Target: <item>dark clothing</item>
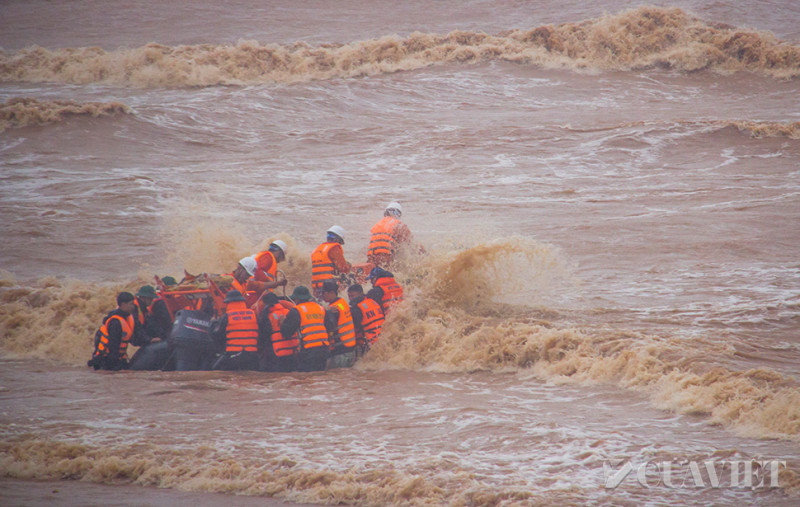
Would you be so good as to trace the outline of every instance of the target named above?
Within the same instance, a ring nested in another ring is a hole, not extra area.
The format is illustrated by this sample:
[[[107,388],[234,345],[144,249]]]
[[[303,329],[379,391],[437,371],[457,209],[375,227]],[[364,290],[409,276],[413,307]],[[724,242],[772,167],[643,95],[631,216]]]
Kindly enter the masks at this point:
[[[155,301],[150,308],[150,312],[145,323],[145,331],[150,338],[160,338],[163,340],[168,338],[173,324],[169,311],[164,300],[159,299]]]
[[[183,343],[175,345],[175,371],[211,370],[216,358],[216,351],[214,345],[199,343],[190,345]]]
[[[384,290],[380,287],[373,287],[367,292],[366,297],[371,299],[378,303],[381,308],[381,310],[385,312],[385,307],[384,309],[383,304]]]
[[[172,350],[166,343],[172,327],[172,320],[164,300],[157,300],[149,308],[140,300],[135,313],[136,328],[131,344],[140,347],[130,360],[130,368],[134,370],[158,370],[163,368],[171,356]],[[144,314],[144,325],[140,323],[138,313],[140,309]],[[152,342],[158,337],[160,341]]]
[[[296,308],[291,308],[285,318],[284,321],[281,325],[281,333],[284,338],[289,339],[299,330],[301,320],[299,312]]]
[[[363,326],[363,313],[361,309],[358,305],[360,303],[367,297],[363,295],[359,295],[349,301],[350,309],[355,331],[358,349],[363,353],[367,345]]]
[[[310,349],[306,349],[299,352],[297,359],[297,371],[303,372],[322,371],[326,370],[329,357],[329,349],[326,347],[315,347]]]
[[[359,295],[349,301],[350,310],[353,319],[354,325],[357,331],[361,329],[363,333],[363,314],[360,307],[357,305],[361,302],[366,298],[364,295]]]
[[[329,336],[331,352],[331,355],[338,355],[350,351],[350,349],[346,348],[342,343],[337,340],[336,335],[336,331],[338,324],[340,312],[338,307],[331,305],[326,310],[325,319],[324,323]]]
[[[308,349],[300,349],[296,355],[296,371],[308,372],[313,371],[324,371],[327,367],[327,363],[329,356],[329,348],[324,346],[321,346]],[[301,321],[300,312],[295,308],[291,308],[281,326],[281,333],[284,338],[289,339],[299,330]],[[330,310],[326,310],[325,324],[326,330],[329,330],[327,316]],[[338,312],[337,314],[337,323],[338,321]]]
[[[272,324],[268,316],[272,308],[265,306],[257,317],[259,328],[259,339],[258,344],[260,359],[259,369],[262,371],[275,372],[287,372],[296,371],[297,367],[297,361],[294,355],[278,357],[276,356],[272,342],[272,337],[273,333]]]
[[[279,357],[273,356],[266,356],[262,355],[259,367],[260,371],[275,372],[287,372],[298,371],[297,357],[294,355]]]
[[[225,313],[221,318],[212,322],[209,334],[214,344],[216,351],[220,353],[225,351],[227,340],[227,329],[228,317]]]

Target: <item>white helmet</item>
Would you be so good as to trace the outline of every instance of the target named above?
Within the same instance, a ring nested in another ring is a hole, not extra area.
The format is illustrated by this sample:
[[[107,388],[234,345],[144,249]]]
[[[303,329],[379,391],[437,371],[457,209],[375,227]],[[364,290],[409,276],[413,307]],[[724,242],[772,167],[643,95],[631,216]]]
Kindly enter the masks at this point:
[[[285,257],[287,249],[287,246],[285,242],[281,240],[275,240],[269,245],[269,249],[270,249],[274,246],[281,250]]]
[[[254,276],[257,268],[257,263],[253,255],[248,257],[243,258],[239,261],[239,265],[243,267],[247,272],[250,276]]]
[[[388,204],[384,210],[388,212],[395,211],[398,217],[402,214],[402,208],[399,202],[393,201]]]
[[[344,243],[345,239],[345,233],[344,229],[340,226],[336,225],[332,225],[327,231],[327,233],[337,235]]]

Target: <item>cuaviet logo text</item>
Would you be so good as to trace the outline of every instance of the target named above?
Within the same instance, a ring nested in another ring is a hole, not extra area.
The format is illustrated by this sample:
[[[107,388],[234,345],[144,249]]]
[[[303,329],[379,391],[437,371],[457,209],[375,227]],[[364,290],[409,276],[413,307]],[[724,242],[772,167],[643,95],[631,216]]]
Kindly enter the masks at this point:
[[[650,488],[654,487],[679,488],[691,487],[700,488],[710,487],[715,488],[749,488],[753,489],[765,487],[775,488],[779,487],[779,472],[781,467],[786,468],[786,461],[771,460],[689,461],[665,461],[661,462],[647,461],[635,465],[630,461],[619,460],[612,465],[608,462],[604,462],[605,489],[617,488],[631,473],[641,487]]]

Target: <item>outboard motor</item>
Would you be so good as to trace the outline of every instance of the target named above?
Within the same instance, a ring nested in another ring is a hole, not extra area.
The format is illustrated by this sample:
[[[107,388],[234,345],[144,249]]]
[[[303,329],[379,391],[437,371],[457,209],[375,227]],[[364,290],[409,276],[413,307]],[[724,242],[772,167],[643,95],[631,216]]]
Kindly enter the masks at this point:
[[[205,370],[210,370],[215,357],[216,347],[210,335],[212,317],[211,313],[194,310],[179,310],[176,315],[170,337],[170,341],[176,352],[176,371]]]

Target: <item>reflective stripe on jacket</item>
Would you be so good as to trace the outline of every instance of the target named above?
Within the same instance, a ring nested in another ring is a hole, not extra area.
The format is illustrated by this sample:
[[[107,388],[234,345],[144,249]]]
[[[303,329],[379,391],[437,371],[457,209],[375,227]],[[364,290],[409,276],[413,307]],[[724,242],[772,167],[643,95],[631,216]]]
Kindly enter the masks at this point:
[[[382,304],[385,312],[389,310],[388,309],[397,304],[402,302],[404,293],[402,287],[396,282],[394,278],[388,277],[376,279],[372,286],[381,287],[383,290]]]
[[[331,279],[335,278],[339,274],[335,264],[330,257],[330,251],[337,247],[341,248],[340,243],[327,242],[318,246],[311,254],[312,268],[312,288],[320,288],[325,280]]]
[[[355,347],[356,343],[356,338],[353,320],[349,305],[341,298],[340,298],[330,304],[339,309],[339,316],[337,326],[335,333],[335,343],[341,342],[346,348]]]
[[[328,347],[329,343],[327,331],[324,324],[325,309],[317,303],[312,301],[298,303],[296,306],[300,316],[300,326],[298,330],[299,346],[303,349],[307,349],[322,346]]]
[[[227,304],[226,313],[227,317],[226,336],[226,352],[243,352],[241,351],[253,352],[257,352],[258,326],[256,316],[252,310],[248,309],[245,302],[239,301],[234,301]]]
[[[364,332],[365,338],[369,344],[374,344],[377,340],[382,328],[385,319],[384,314],[377,302],[369,298],[365,298],[357,304],[362,313],[362,325]]]
[[[380,221],[375,224],[371,230],[371,238],[367,256],[382,255],[394,256],[397,239],[394,234],[394,229],[401,222],[392,216],[384,216]]]
[[[126,352],[128,344],[133,335],[135,326],[135,321],[133,315],[129,315],[125,318],[119,315],[110,315],[100,327],[98,339],[96,343],[96,349],[94,353],[94,357],[106,357],[109,353],[109,336],[108,325],[113,319],[117,319],[120,323],[122,331],[122,335],[118,352],[118,359],[122,360],[127,358]]]
[[[280,328],[283,319],[288,313],[290,309],[281,304],[275,304],[269,310],[268,317],[271,327],[271,341],[274,353],[278,357],[288,356],[294,354],[299,342],[296,335],[288,339],[284,338],[281,333]]]

